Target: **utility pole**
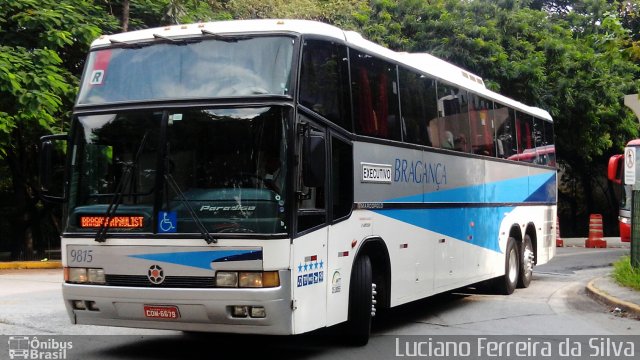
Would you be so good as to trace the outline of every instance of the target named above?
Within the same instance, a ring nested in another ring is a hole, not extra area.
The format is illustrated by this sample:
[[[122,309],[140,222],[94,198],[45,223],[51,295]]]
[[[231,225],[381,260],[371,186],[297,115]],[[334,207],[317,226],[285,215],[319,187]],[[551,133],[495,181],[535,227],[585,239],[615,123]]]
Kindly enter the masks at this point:
[[[638,157],[640,154],[640,139],[630,141],[625,148],[624,159],[624,184],[632,186],[631,228],[630,260],[632,268],[640,269],[640,166],[638,163]],[[638,94],[632,94],[630,95],[625,95],[624,104],[631,109],[640,121],[640,103]]]

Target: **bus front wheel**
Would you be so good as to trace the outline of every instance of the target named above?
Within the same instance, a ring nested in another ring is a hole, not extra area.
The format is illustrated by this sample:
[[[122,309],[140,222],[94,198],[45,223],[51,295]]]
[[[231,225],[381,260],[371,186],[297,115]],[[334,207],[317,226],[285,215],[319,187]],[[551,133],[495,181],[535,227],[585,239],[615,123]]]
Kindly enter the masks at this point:
[[[349,295],[349,317],[346,326],[345,336],[348,343],[358,346],[362,346],[367,344],[370,336],[372,315],[374,290],[374,285],[372,281],[372,267],[370,259],[367,255],[361,255],[355,260],[352,270]]]

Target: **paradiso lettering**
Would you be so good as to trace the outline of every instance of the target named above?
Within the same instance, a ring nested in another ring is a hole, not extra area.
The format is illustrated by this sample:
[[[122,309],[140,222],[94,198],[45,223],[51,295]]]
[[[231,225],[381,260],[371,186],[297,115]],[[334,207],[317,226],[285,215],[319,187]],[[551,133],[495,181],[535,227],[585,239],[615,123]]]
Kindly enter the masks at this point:
[[[439,190],[439,186],[447,184],[447,177],[446,166],[442,163],[425,163],[419,160],[415,161],[409,161],[405,159],[395,159],[394,174],[394,182],[401,182],[421,184],[434,184]]]

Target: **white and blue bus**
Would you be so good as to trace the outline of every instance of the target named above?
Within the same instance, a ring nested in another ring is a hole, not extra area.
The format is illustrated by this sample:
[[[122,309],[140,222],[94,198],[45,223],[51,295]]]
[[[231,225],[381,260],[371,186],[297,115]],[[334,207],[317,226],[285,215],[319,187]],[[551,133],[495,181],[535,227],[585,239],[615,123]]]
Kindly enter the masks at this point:
[[[548,262],[555,254],[557,180],[552,119],[546,111],[523,104],[488,90],[480,77],[425,53],[398,53],[372,43],[356,33],[318,22],[294,20],[248,20],[179,25],[99,37],[92,45],[74,109],[70,134],[43,138],[43,154],[48,155],[52,138],[68,141],[62,257],[64,268],[63,298],[72,323],[207,332],[271,334],[298,334],[342,323],[354,343],[367,343],[374,312],[476,283],[489,282],[505,295],[530,284],[534,265]]]

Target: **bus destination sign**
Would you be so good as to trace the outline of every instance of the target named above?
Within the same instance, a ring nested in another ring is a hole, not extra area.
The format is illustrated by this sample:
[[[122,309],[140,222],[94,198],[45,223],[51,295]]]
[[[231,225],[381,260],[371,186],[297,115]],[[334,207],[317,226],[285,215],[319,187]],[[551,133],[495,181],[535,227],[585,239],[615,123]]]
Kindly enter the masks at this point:
[[[111,228],[144,228],[144,217],[136,215],[118,215],[110,217],[108,226]],[[98,228],[102,226],[105,221],[106,216],[82,215],[79,218],[79,223],[81,228]]]

